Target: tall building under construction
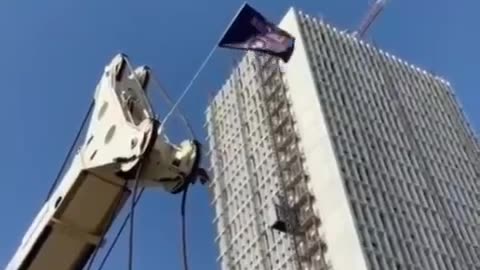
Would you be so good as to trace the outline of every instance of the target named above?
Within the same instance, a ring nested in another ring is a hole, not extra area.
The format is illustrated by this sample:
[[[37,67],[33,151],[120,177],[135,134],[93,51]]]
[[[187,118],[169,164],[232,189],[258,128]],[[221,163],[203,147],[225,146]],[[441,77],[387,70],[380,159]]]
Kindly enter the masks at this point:
[[[480,148],[449,83],[326,23],[292,8],[282,20],[279,26],[296,37],[295,53],[287,64],[265,55],[249,53],[236,64],[231,75],[209,104],[206,114],[213,180],[211,188],[216,214],[214,222],[218,230],[219,265],[224,269],[294,269],[373,270],[480,270]]]

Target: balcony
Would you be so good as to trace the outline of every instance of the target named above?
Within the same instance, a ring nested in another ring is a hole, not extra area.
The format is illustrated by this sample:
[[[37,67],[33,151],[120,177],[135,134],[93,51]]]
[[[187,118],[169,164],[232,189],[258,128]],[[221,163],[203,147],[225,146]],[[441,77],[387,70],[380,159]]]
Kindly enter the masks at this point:
[[[297,160],[297,156],[293,153],[286,151],[284,152],[280,152],[279,155],[279,161],[282,168],[286,168],[290,167],[291,163]]]
[[[304,205],[306,206],[301,207],[300,212],[298,215],[298,221],[299,225],[303,230],[307,230],[309,228],[313,226],[315,227],[320,224],[320,219],[317,217],[310,204]],[[313,239],[318,237],[315,235],[309,235],[308,237]]]
[[[262,79],[262,84],[261,88],[263,88],[274,87],[279,89],[281,88],[280,86],[284,85],[283,81],[281,77],[281,74],[277,73],[275,73],[265,74],[265,73],[260,76],[264,76]]]
[[[325,259],[323,255],[316,255],[313,260],[312,265],[316,270],[332,270],[332,268],[331,263],[330,263]]]
[[[290,123],[290,119],[288,116],[275,114],[273,115],[272,116],[272,127],[275,133],[276,132],[277,132],[283,128],[286,123]]]
[[[291,170],[291,166],[290,168],[285,168],[282,176],[285,183],[286,189],[294,188],[292,187],[297,184],[303,179],[304,179],[304,175],[303,172],[296,172]]]
[[[305,203],[314,199],[314,197],[306,186],[305,184],[300,184],[295,186],[291,189],[286,191],[287,195],[287,202],[291,208],[297,208],[301,206]]]
[[[264,90],[264,92],[266,99],[267,102],[277,101],[277,93],[282,91],[282,85],[280,84],[271,84],[267,85],[263,85],[262,87]]]
[[[278,99],[276,95],[273,95],[274,93],[273,93],[270,99],[268,101],[268,110],[270,114],[275,114],[277,113],[279,109],[283,108],[284,106],[288,104],[287,100],[285,99]]]
[[[306,241],[303,239],[299,241],[298,242],[298,252],[301,259],[305,261],[311,261],[312,257],[314,257],[317,252],[318,251],[320,246],[319,241]]]
[[[322,238],[317,234],[315,238],[309,237],[305,234],[301,236],[296,236],[297,248],[299,257],[301,261],[310,263],[313,266],[315,266],[314,269],[328,269],[328,262],[325,260],[326,244]]]
[[[275,213],[276,217],[275,221],[272,225],[272,228],[281,232],[290,234],[295,233],[295,234],[298,232],[297,227],[298,227],[297,222],[298,224],[297,219],[295,211],[290,208],[286,205],[284,203],[280,202],[280,203],[275,205]]]
[[[276,147],[280,150],[288,146],[289,144],[290,143],[296,140],[296,134],[289,133],[291,134],[275,134],[275,141]]]

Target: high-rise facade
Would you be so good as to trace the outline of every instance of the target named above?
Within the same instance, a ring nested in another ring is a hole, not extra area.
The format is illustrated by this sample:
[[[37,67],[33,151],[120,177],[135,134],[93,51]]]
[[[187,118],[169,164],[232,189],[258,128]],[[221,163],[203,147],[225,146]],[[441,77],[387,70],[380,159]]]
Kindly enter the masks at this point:
[[[296,50],[287,65],[269,57],[249,53],[238,63],[230,77],[212,101],[206,112],[213,176],[212,191],[216,214],[215,223],[218,230],[219,262],[223,269],[327,269],[342,270],[399,269],[432,270],[480,270],[480,148],[449,83],[349,35],[322,21],[291,8],[279,25],[296,37]]]

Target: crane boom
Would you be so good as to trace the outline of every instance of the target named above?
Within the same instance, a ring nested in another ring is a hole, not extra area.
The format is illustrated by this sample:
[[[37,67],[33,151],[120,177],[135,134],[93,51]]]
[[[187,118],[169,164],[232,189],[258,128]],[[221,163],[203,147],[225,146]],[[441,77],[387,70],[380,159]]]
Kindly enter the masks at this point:
[[[145,187],[163,187],[167,192],[178,193],[199,176],[203,176],[202,183],[207,180],[203,169],[199,168],[200,158],[200,144],[194,140],[185,140],[179,145],[170,144],[166,138],[158,134],[159,122],[155,119],[146,92],[151,70],[146,67],[139,67],[133,71],[128,71],[126,55],[118,54],[106,67],[101,79],[96,88],[94,99],[94,106],[84,141],[57,187],[43,206],[24,236],[19,247],[6,268],[8,270],[38,270],[53,269],[57,270],[82,269],[88,261],[95,249],[104,244],[104,235],[108,230],[131,193],[134,182],[138,181],[139,185]]]
[[[363,38],[365,34],[371,26],[375,20],[380,14],[383,10],[385,6],[387,1],[385,0],[376,0],[376,1],[369,10],[367,14],[363,20],[362,21],[358,29],[354,34],[356,36],[360,38]]]

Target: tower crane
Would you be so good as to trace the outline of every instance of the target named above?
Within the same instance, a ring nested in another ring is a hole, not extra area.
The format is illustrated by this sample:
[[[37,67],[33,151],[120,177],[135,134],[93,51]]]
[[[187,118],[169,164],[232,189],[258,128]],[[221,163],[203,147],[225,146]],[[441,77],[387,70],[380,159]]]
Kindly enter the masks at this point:
[[[166,137],[158,132],[160,122],[156,120],[146,92],[151,74],[148,67],[142,66],[133,70],[129,69],[128,58],[122,54],[117,54],[106,67],[95,91],[91,114],[84,140],[58,185],[43,205],[24,236],[16,252],[6,268],[8,270],[60,270],[83,269],[96,249],[104,244],[105,235],[136,186],[147,188],[161,187],[167,192],[175,194],[180,192],[198,179],[203,184],[208,180],[208,176],[200,166],[201,144],[195,140],[185,140],[178,145],[171,144]]]
[[[367,14],[363,19],[360,25],[357,30],[353,33],[353,35],[359,38],[363,38],[365,34],[371,26],[377,17],[380,15],[384,8],[387,2],[387,0],[376,0],[369,10]]]

